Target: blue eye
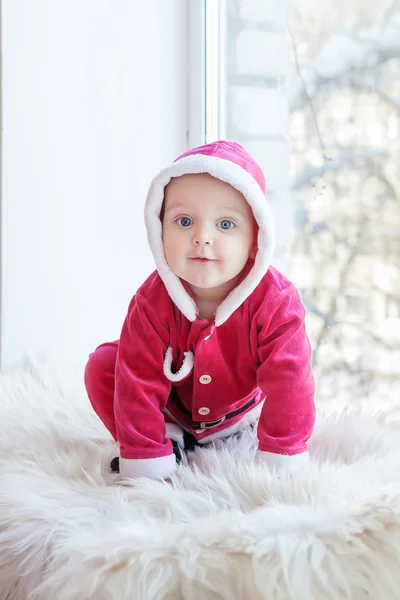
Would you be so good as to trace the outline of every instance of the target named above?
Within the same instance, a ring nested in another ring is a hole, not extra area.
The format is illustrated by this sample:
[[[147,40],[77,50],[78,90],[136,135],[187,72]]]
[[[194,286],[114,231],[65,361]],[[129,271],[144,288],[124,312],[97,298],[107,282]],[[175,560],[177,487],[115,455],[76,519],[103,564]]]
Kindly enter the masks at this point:
[[[177,222],[183,227],[188,227],[193,223],[191,219],[187,217],[181,217],[177,219]]]
[[[234,225],[232,221],[228,220],[222,220],[220,223],[221,229],[228,230],[235,226]]]

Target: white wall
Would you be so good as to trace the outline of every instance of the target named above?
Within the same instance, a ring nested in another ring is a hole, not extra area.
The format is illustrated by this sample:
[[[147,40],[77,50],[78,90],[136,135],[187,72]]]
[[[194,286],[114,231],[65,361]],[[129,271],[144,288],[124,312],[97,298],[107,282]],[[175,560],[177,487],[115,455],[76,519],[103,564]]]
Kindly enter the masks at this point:
[[[82,360],[97,343],[118,337],[130,297],[154,267],[145,236],[142,212],[148,184],[156,172],[186,148],[187,109],[186,102],[186,3],[182,0],[34,0],[2,0],[3,56],[3,115],[2,266],[2,366],[17,361],[26,352],[33,354],[57,352]]]

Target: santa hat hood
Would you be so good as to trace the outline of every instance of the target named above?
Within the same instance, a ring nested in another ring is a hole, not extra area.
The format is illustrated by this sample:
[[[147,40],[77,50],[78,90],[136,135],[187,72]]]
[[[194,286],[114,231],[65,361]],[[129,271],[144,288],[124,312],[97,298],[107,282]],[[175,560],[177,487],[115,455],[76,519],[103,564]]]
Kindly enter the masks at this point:
[[[157,269],[172,300],[189,321],[196,321],[198,309],[194,300],[186,290],[178,276],[170,269],[165,257],[162,236],[162,224],[160,217],[164,196],[164,189],[173,178],[188,174],[206,173],[231,185],[241,193],[249,204],[259,228],[257,241],[258,248],[253,267],[246,276],[230,293],[218,307],[215,316],[215,325],[218,326],[224,323],[255,289],[269,268],[274,250],[274,223],[271,210],[266,199],[266,182],[261,168],[242,146],[235,142],[219,141],[190,150],[182,155],[171,165],[161,171],[152,181],[145,204],[145,221],[149,244],[154,257]]]

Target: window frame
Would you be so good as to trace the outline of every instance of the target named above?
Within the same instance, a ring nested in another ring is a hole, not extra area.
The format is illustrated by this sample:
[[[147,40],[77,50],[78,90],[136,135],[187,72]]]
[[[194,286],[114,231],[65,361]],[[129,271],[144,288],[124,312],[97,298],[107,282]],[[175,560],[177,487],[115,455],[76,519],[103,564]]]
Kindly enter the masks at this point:
[[[226,104],[227,88],[227,0],[197,0],[188,4],[188,44],[189,48],[188,73],[188,142],[189,148],[226,138],[227,126]]]

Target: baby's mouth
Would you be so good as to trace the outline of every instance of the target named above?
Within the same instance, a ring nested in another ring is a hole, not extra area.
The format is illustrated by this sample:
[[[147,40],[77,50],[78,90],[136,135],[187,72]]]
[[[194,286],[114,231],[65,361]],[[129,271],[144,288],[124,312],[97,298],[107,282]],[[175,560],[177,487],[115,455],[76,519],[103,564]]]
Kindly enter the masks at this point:
[[[214,260],[212,259],[211,259],[203,257],[190,257],[190,261],[191,260],[199,262],[211,262]]]

